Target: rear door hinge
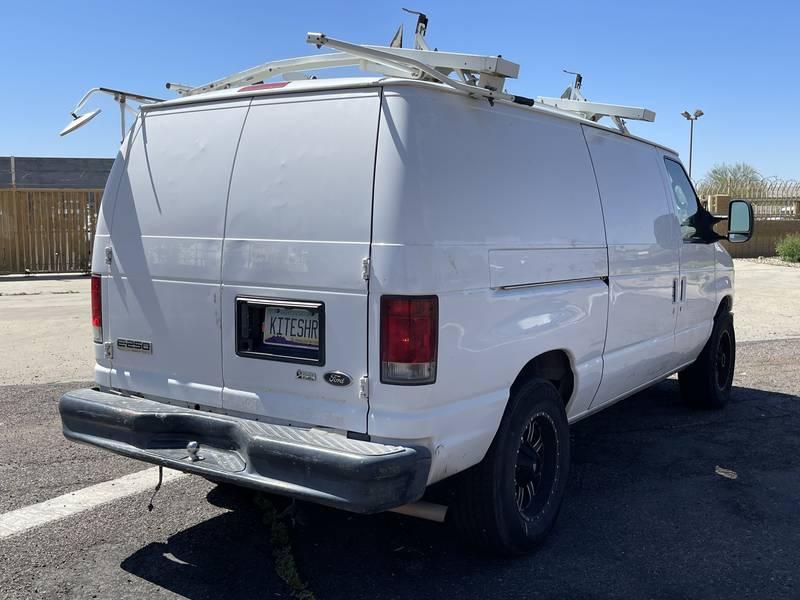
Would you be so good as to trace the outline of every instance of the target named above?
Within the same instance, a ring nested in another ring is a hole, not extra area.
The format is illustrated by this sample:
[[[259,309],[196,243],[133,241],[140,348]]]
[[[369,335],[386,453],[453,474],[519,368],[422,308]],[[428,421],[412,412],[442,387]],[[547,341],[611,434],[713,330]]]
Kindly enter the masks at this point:
[[[366,257],[362,259],[362,279],[369,280],[370,276],[371,265],[371,261],[370,257]]]
[[[112,247],[108,246],[104,249],[105,262],[107,265],[111,265],[113,256],[113,252]]]
[[[104,356],[109,359],[113,358],[113,346],[112,342],[105,342],[104,345]]]
[[[359,399],[369,399],[369,391],[368,376],[362,376],[359,381]]]

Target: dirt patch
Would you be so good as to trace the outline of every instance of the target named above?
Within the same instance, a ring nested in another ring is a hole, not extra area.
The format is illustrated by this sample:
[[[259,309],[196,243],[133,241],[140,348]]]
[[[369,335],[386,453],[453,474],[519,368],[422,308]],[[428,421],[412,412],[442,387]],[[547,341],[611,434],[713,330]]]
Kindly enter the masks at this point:
[[[65,382],[93,379],[94,355],[90,317],[90,278],[41,279],[33,277],[22,280],[0,279],[0,385]]]

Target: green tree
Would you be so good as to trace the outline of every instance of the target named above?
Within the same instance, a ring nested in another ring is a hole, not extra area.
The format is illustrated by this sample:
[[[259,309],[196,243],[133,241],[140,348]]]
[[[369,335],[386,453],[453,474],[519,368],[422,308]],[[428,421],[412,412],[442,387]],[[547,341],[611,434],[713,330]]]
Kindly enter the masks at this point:
[[[701,194],[711,194],[715,193],[736,195],[745,190],[750,190],[762,184],[765,180],[756,168],[743,162],[730,165],[725,163],[714,165],[700,182],[698,186]]]

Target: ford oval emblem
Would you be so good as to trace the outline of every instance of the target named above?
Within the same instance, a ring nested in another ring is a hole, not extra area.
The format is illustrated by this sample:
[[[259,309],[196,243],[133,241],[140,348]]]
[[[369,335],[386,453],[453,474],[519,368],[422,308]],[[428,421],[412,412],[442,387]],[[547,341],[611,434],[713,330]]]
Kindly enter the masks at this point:
[[[334,371],[332,372],[328,372],[324,374],[325,381],[332,385],[336,386],[343,387],[350,385],[352,381],[351,377],[345,373],[338,371]]]

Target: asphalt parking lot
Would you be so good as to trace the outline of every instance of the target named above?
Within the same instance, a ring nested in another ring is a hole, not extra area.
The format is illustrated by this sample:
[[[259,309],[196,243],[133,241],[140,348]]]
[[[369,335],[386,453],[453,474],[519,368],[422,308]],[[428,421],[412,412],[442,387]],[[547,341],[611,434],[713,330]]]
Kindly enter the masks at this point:
[[[360,516],[302,504],[292,512],[266,498],[222,488],[196,477],[184,476],[164,484],[149,513],[150,489],[0,539],[0,598],[319,598],[576,598],[800,598],[800,366],[800,319],[800,270],[737,261],[736,325],[739,338],[736,381],[731,404],[722,412],[691,410],[682,404],[673,378],[572,427],[573,459],[567,498],[552,536],[535,555],[513,560],[488,559],[462,543],[445,526],[392,514]],[[147,466],[64,441],[55,405],[61,392],[88,383],[91,374],[86,279],[68,279],[61,283],[0,281],[0,515],[138,471]],[[36,348],[47,328],[26,330],[22,321],[34,312],[40,302],[54,321],[62,322],[68,347]]]

